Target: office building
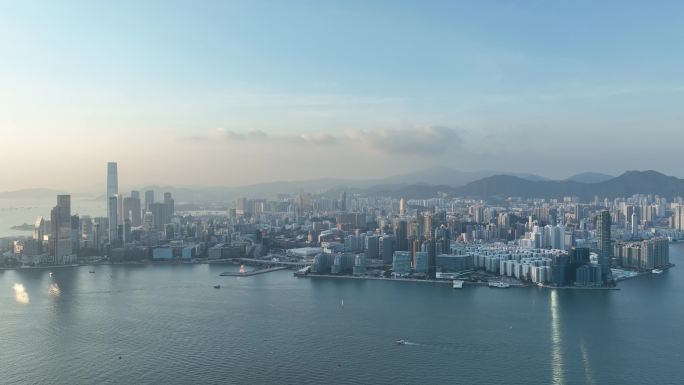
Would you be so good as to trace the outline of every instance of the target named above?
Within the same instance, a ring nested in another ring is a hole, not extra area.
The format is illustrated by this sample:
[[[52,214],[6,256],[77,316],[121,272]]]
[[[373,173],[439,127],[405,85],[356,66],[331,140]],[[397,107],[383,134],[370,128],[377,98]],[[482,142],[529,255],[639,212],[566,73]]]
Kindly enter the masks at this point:
[[[72,227],[71,222],[70,195],[57,195],[57,205],[51,211],[50,233],[49,242],[50,255],[54,264],[70,263],[72,254],[72,240],[71,233]]]
[[[595,221],[597,245],[598,261],[601,266],[602,279],[604,283],[608,282],[611,278],[610,267],[610,259],[612,254],[611,237],[611,216],[609,212],[604,210],[598,214]]]
[[[149,190],[145,191],[145,205],[144,207],[145,211],[149,211],[152,204],[155,203],[155,194],[153,190]]]
[[[121,207],[119,207],[120,203],[118,193],[118,167],[116,162],[108,162],[107,165],[107,195],[106,195],[108,223],[110,227],[109,231],[110,237],[109,239],[111,243],[117,239],[116,234],[117,230],[117,226],[121,217],[120,213],[123,214],[123,202],[121,202]],[[115,200],[111,200],[114,196]]]
[[[108,225],[108,237],[109,243],[113,245],[118,244],[118,227],[119,225],[117,212],[118,208],[118,195],[113,195],[108,198],[108,209],[107,213]]]
[[[405,275],[410,274],[411,270],[411,266],[412,256],[411,252],[405,251],[395,251],[393,255],[392,270],[393,274],[398,275]]]
[[[165,192],[164,195],[164,204],[166,207],[166,215],[169,220],[175,213],[175,203],[170,192]]]
[[[380,245],[379,246],[380,237],[376,235],[365,236],[365,246],[366,258],[369,260],[378,258]]]

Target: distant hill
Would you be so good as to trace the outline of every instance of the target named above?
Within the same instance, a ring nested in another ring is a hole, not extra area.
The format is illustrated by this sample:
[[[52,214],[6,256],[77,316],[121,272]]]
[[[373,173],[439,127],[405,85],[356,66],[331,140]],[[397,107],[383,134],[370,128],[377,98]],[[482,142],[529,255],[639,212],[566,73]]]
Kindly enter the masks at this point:
[[[423,170],[376,179],[367,180],[357,187],[367,187],[373,185],[407,184],[408,185],[415,184],[442,185],[456,187],[462,186],[466,184],[489,176],[498,175],[512,175],[529,180],[547,180],[549,179],[538,175],[523,173],[516,173],[487,170],[473,171],[463,171],[454,169],[447,167],[434,167]]]
[[[662,174],[658,172],[649,170],[650,171],[629,171],[617,177],[597,183],[585,183],[568,180],[562,181],[531,181],[512,176],[498,175],[475,181],[453,191],[457,194],[466,196],[487,197],[516,197],[531,198],[535,197],[542,198],[560,198],[566,196],[577,196],[584,200],[588,200],[595,196],[613,198],[621,196],[630,196],[634,194],[657,194],[667,197],[684,196],[684,180]]]
[[[384,193],[390,196],[402,194],[407,198],[426,198],[434,196],[439,191],[450,191],[454,188],[493,175],[501,174],[514,175],[527,180],[548,180],[547,178],[533,174],[490,171],[462,171],[444,167],[435,167],[419,171],[379,178],[367,179],[356,179],[324,178],[308,180],[282,181],[267,182],[237,187],[223,187],[187,188],[168,186],[149,186],[137,188],[141,191],[154,189],[160,199],[162,193],[166,191],[171,192],[177,202],[227,202],[239,197],[265,198],[274,197],[279,193],[294,193],[303,192],[320,193],[328,191],[338,192],[344,190],[352,192],[376,194],[380,195]]]
[[[583,183],[598,183],[606,181],[615,178],[614,176],[606,174],[594,172],[586,172],[574,175],[566,179],[567,181],[571,181]]]

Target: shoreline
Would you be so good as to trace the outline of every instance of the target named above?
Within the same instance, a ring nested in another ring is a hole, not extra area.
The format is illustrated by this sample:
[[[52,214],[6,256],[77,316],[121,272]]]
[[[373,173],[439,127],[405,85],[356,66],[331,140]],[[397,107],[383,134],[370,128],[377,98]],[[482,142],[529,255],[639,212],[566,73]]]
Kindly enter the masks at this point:
[[[298,278],[322,278],[345,279],[366,280],[370,280],[392,282],[407,282],[422,283],[445,284],[452,285],[454,280],[434,280],[430,279],[400,278],[385,278],[369,276],[338,275],[314,274],[310,273],[305,275],[294,275]],[[463,286],[481,286],[488,287],[490,282],[479,282],[463,281]],[[511,283],[509,288],[524,288],[538,286],[531,284],[523,284]]]

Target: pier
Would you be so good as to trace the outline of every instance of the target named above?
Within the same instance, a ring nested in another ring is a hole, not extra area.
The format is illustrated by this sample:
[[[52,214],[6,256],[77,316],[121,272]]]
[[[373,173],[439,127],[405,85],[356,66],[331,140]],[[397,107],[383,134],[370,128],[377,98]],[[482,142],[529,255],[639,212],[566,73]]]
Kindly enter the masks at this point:
[[[226,276],[245,277],[257,275],[275,271],[285,270],[291,268],[287,266],[277,266],[275,267],[268,268],[245,272],[224,272],[219,275],[222,276]]]

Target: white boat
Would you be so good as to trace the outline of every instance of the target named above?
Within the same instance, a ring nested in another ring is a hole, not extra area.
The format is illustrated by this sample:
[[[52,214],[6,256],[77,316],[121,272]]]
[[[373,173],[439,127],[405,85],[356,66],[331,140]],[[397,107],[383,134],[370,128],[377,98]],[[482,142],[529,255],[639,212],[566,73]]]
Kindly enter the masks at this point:
[[[652,274],[659,274],[663,273],[663,270],[661,269],[653,269],[652,272]]]
[[[453,289],[462,289],[464,281],[460,280],[453,280]]]
[[[510,286],[510,284],[504,282],[498,281],[496,282],[489,282],[488,286],[491,288],[509,288]]]
[[[397,340],[396,343],[400,345],[406,345],[408,344],[407,341],[406,341],[402,339],[401,340]]]

